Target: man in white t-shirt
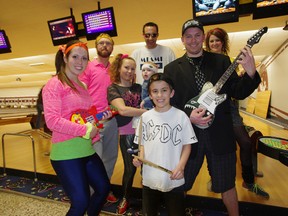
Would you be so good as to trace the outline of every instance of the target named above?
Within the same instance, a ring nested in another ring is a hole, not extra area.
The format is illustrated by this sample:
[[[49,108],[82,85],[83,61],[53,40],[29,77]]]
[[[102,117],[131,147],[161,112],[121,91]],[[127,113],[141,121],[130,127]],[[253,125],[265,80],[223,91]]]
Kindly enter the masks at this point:
[[[163,72],[164,68],[164,66],[171,62],[176,58],[174,53],[172,49],[168,47],[161,45],[157,44],[157,40],[159,35],[158,29],[158,25],[152,22],[149,22],[143,25],[143,37],[145,41],[146,45],[144,47],[138,48],[133,51],[131,55],[132,58],[135,59],[137,67],[136,70],[136,82],[140,84],[144,83],[143,82],[142,73],[142,65],[146,62],[154,62],[158,67],[158,72]]]

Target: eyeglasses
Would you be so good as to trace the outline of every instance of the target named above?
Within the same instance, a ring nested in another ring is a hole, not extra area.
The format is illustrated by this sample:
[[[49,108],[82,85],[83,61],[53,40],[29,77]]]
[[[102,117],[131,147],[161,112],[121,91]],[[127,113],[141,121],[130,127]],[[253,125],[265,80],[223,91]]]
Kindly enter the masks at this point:
[[[155,33],[149,34],[151,33],[148,33],[144,34],[145,39],[146,38],[151,38],[149,37],[155,38],[159,35]]]
[[[98,43],[97,44],[97,45],[104,46],[104,45],[108,46],[112,46],[112,43],[108,41],[102,41]]]

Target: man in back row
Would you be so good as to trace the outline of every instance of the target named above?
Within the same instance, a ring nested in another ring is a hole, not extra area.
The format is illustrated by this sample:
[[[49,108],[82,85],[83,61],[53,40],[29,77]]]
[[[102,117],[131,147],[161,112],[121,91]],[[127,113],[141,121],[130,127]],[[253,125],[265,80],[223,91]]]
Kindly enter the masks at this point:
[[[97,59],[89,62],[87,67],[80,77],[81,81],[86,83],[89,93],[92,98],[93,102],[97,109],[97,111],[101,111],[105,110],[108,106],[107,93],[107,88],[111,83],[110,79],[109,70],[110,64],[109,59],[114,47],[114,42],[112,38],[107,34],[102,33],[96,38],[95,42],[95,46],[97,53]],[[110,180],[112,176],[115,166],[117,160],[118,152],[118,129],[116,120],[114,117],[110,119],[103,122],[104,127],[100,131],[100,141],[93,144],[93,147],[103,162],[108,176]],[[111,191],[107,199],[108,202],[114,203],[118,201]]]
[[[161,45],[157,44],[157,40],[159,35],[158,26],[158,25],[152,22],[147,22],[149,23],[144,24],[142,32],[143,32],[143,37],[145,41],[146,45],[143,47],[136,49],[132,52],[131,56],[136,62],[136,82],[140,84],[144,83],[143,82],[142,73],[142,65],[146,62],[154,62],[158,67],[158,72],[163,72],[165,66],[176,58],[174,53],[171,48]]]
[[[237,193],[235,186],[236,170],[236,143],[233,131],[232,120],[230,110],[230,98],[243,99],[250,95],[258,86],[261,80],[259,75],[256,71],[255,65],[255,61],[250,49],[247,47],[241,50],[242,54],[237,62],[242,65],[246,72],[243,77],[239,78],[235,70],[220,90],[219,94],[228,94],[227,99],[217,106],[215,113],[207,116],[204,109],[200,107],[193,109],[185,109],[185,104],[191,99],[199,95],[204,83],[208,81],[215,85],[231,63],[228,56],[207,52],[203,50],[203,44],[205,37],[203,25],[198,20],[187,20],[182,27],[182,35],[181,39],[186,49],[186,53],[181,57],[172,62],[165,67],[164,71],[172,80],[175,86],[175,94],[171,101],[172,105],[184,111],[189,116],[199,143],[193,144],[190,156],[185,168],[185,190],[187,191],[191,189],[206,157],[209,171],[212,181],[212,190],[217,193],[221,193],[222,199],[230,216],[239,216],[239,211]]]

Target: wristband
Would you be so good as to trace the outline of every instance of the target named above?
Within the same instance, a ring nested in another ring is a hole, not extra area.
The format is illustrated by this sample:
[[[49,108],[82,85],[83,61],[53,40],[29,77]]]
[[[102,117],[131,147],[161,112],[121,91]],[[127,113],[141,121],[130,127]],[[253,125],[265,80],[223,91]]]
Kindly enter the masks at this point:
[[[83,137],[85,139],[90,139],[90,136],[93,126],[90,122],[88,122],[84,125],[86,125],[86,130],[87,128],[86,133]]]

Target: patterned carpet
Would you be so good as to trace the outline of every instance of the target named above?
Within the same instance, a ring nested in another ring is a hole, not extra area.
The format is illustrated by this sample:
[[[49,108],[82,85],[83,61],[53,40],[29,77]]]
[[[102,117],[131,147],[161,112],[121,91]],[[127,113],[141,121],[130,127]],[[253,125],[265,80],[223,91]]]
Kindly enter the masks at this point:
[[[17,171],[10,169],[9,175],[0,176],[0,215],[3,216],[35,216],[51,216],[65,215],[69,208],[69,200],[65,194],[61,185],[57,181],[57,177],[55,176],[44,175],[38,174],[38,180],[33,180],[33,173],[27,172]],[[225,208],[221,199],[216,199],[207,197],[187,196],[186,201],[186,216],[226,216]],[[288,216],[288,209],[279,207],[243,202],[239,202],[240,213],[242,216],[267,215]],[[141,209],[141,188],[133,188],[133,198],[131,199],[130,206],[125,215],[128,216],[140,216],[139,212]],[[101,212],[101,216],[115,215],[116,210],[118,203],[106,203]],[[121,186],[117,185],[112,185],[112,189],[117,197],[121,197]],[[160,210],[160,216],[167,216],[164,206]],[[1,168],[0,166],[0,173],[3,173]]]
[[[62,216],[66,214],[70,206],[69,199],[64,192],[62,186],[56,183],[51,183],[44,181],[35,181],[29,178],[7,175],[0,175],[0,202],[1,216],[21,216],[25,215],[34,216],[39,216],[43,215],[48,216]],[[100,216],[111,215],[109,212],[103,212]]]
[[[65,215],[69,207],[69,198],[65,194],[61,185],[56,183],[52,183],[41,180],[36,181],[31,178],[15,176],[13,175],[2,175],[0,178],[0,210],[5,209],[5,211],[0,213],[3,215],[42,215],[40,214],[53,216],[60,215]],[[191,207],[186,209],[187,216],[222,216],[227,214],[221,212],[205,210],[199,210]],[[141,199],[135,197],[131,199],[130,206],[126,213],[127,216],[135,216],[140,215],[139,213],[141,209]],[[116,210],[118,203],[106,203],[104,207],[101,215],[115,215]],[[165,209],[163,206],[160,211],[160,216],[166,216]]]
[[[61,185],[53,183],[51,183],[43,181],[35,181],[29,178],[7,175],[5,176],[0,176],[0,188],[3,189],[10,191],[9,190],[21,193],[28,195],[32,195],[43,198],[47,198],[51,200],[66,202],[70,202],[68,198],[65,194],[63,190]]]
[[[11,191],[0,189],[0,202],[1,216],[61,216],[65,215],[69,208],[69,204],[65,203],[51,200],[39,197],[35,199],[35,196],[31,196],[23,195],[23,193],[19,193]]]
[[[49,183],[44,181],[35,181],[28,178],[23,177],[11,176],[0,176],[0,202],[1,216],[27,216],[62,216],[66,214],[69,208],[70,204],[68,198],[63,191],[61,185],[53,183]],[[99,215],[104,216],[113,215],[108,212],[104,212]]]

